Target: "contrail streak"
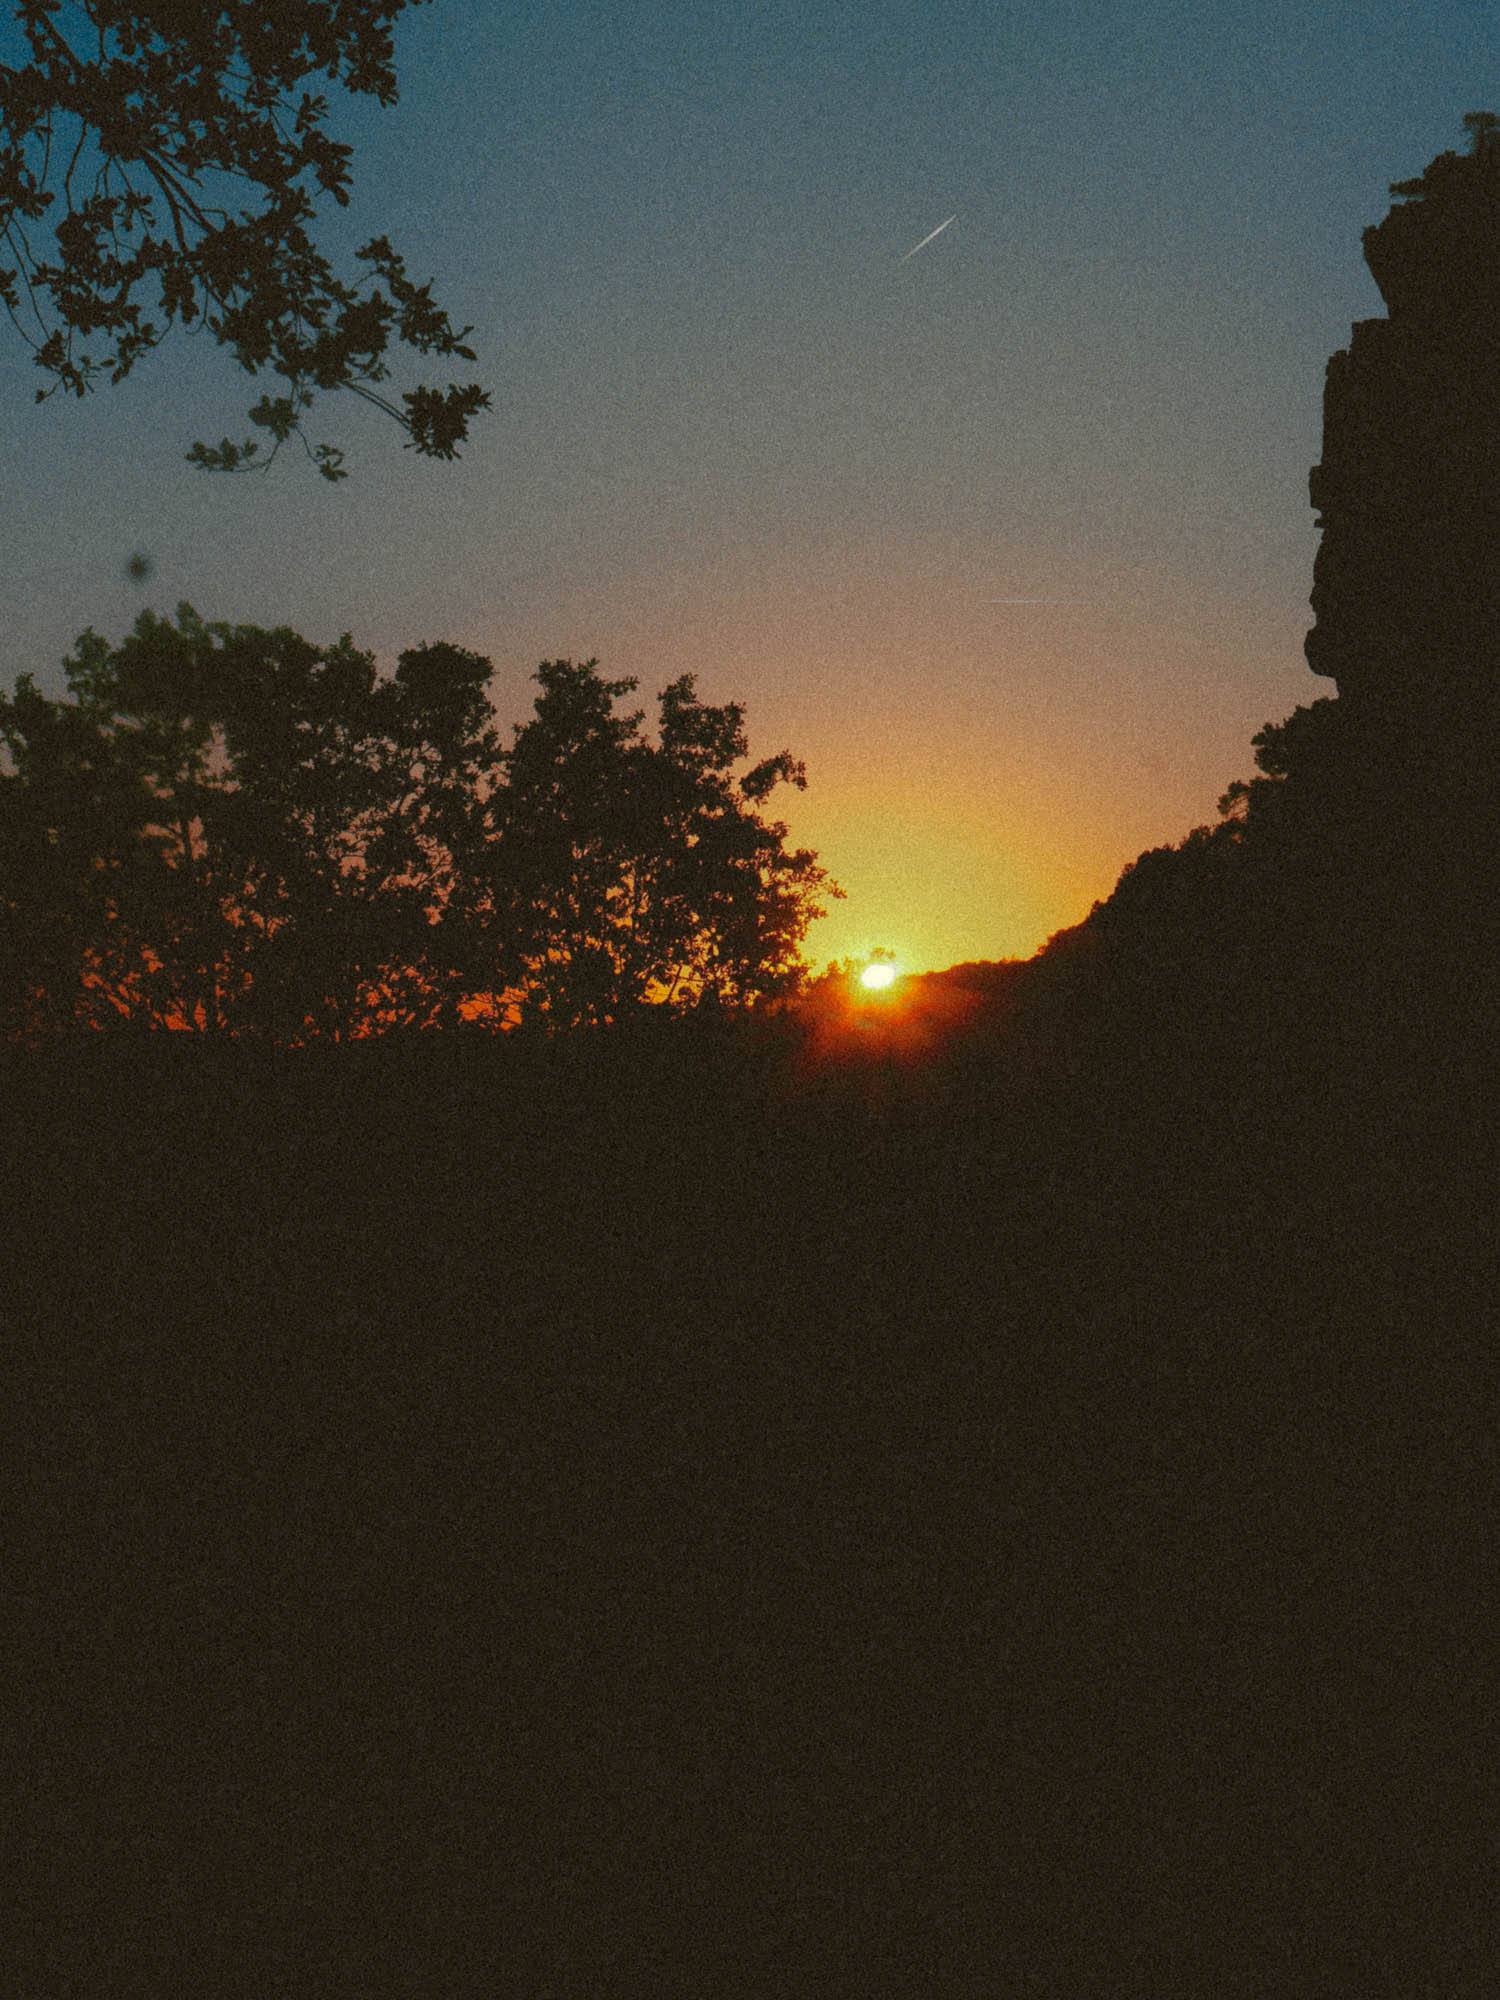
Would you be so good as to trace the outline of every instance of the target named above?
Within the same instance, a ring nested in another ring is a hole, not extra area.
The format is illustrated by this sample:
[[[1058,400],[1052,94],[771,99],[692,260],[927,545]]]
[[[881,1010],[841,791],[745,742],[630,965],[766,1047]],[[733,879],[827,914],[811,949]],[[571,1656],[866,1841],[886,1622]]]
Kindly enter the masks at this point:
[[[957,218],[955,214],[942,223],[897,262],[903,264],[916,254],[939,235]]]
[[[1011,605],[1039,605],[1054,606],[1083,604],[1086,600],[1070,598],[1034,597],[1000,597],[986,600],[992,604]]]

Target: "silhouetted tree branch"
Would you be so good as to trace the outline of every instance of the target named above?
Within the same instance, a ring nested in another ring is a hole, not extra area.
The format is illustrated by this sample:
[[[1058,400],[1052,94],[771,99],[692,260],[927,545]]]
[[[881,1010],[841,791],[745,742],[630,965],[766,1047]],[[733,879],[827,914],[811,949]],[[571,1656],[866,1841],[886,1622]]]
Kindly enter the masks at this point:
[[[308,441],[302,424],[318,393],[346,389],[392,416],[419,454],[451,460],[489,396],[476,385],[421,386],[393,401],[373,386],[387,380],[392,342],[438,357],[476,358],[464,339],[382,235],[356,251],[364,273],[341,278],[307,233],[322,197],[347,207],[352,149],[325,133],[328,99],[299,88],[317,74],[388,105],[397,100],[391,25],[411,0],[285,0],[206,7],[177,0],[123,6],[118,0],[24,0],[15,13],[32,55],[24,68],[0,67],[0,302],[48,380],[37,400],[62,390],[82,398],[102,376],[116,384],[175,326],[206,329],[250,375],[271,371],[286,389],[260,398],[248,415],[272,442],[263,460],[256,438],[192,446],[189,461],[214,470],[241,471],[265,464],[295,435],[325,478],[345,477],[338,448]]]

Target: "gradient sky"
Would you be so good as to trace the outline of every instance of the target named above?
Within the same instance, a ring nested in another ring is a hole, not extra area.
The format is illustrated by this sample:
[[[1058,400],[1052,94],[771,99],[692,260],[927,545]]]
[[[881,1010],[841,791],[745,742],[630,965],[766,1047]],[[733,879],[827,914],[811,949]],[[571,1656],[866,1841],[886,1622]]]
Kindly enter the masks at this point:
[[[118,640],[144,605],[357,640],[390,667],[401,648],[444,637],[489,655],[504,720],[527,715],[541,658],[597,656],[609,676],[639,675],[645,699],[686,670],[706,700],[745,702],[753,755],[789,748],[807,761],[810,787],[778,808],[849,892],[807,940],[813,963],[885,945],[914,970],[1027,953],[1081,917],[1139,852],[1211,819],[1227,781],[1250,772],[1252,732],[1325,692],[1301,656],[1316,539],[1305,480],[1319,453],[1324,365],[1356,320],[1383,310],[1360,255],[1360,231],[1390,207],[1387,186],[1463,140],[1462,113],[1500,105],[1493,10],[1458,4],[991,4],[986,0],[436,1],[399,26],[400,105],[341,107],[331,129],[356,143],[356,203],[322,238],[351,246],[383,230],[471,337],[495,405],[457,466],[416,459],[387,420],[344,399],[324,399],[308,428],[345,448],[352,477],[332,487],[289,450],[266,477],[217,478],[182,463],[193,438],[240,437],[258,388],[204,340],[178,340],[84,403],[31,402],[38,379],[18,341],[1,339],[0,684],[29,668],[55,694],[64,655],[85,625]],[[155,564],[143,588],[124,569],[136,549]],[[909,249],[953,213],[954,224],[907,262]]]

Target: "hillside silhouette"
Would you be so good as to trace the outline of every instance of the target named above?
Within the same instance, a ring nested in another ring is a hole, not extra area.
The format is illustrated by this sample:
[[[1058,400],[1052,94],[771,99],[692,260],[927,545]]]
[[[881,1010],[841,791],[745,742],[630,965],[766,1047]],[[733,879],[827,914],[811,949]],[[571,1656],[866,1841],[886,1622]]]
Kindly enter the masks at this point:
[[[424,764],[431,815],[384,822],[399,921],[304,845],[284,866],[309,946],[253,962],[234,898],[273,879],[265,815],[242,814],[186,723],[83,760],[124,882],[109,922],[145,924],[197,851],[191,827],[141,872],[142,756],[172,754],[205,824],[222,811],[241,867],[232,897],[191,903],[200,948],[132,988],[158,1028],[53,1032],[44,1013],[78,935],[41,918],[60,843],[29,846],[6,1000],[8,1381],[25,1601],[13,1670],[33,1770],[15,1808],[26,1991],[619,1994],[1480,1995],[1493,1990],[1493,1599],[1496,1100],[1493,466],[1500,379],[1473,344],[1500,275],[1500,156],[1482,120],[1365,239],[1391,317],[1362,324],[1329,369],[1310,665],[1339,689],[1263,730],[1215,825],[1138,858],[1106,900],[1032,959],[909,978],[883,1000],[790,973],[816,871],[758,811],[788,757],[730,783],[742,717],[678,687],[655,747],[624,722],[594,669],[553,662],[545,728],[582,747],[581,846],[666,885],[661,931],[596,934],[548,891],[546,816],[487,820],[490,902],[473,901],[520,1025],[469,1014],[471,932],[426,913],[414,863],[461,878],[466,820],[444,812],[443,722],[487,758],[473,657],[429,648],[368,737]],[[412,1019],[326,1033],[344,964],[412,970]],[[348,646],[323,655],[279,634],[281,667],[348,703],[386,700]],[[690,843],[639,837],[697,813],[729,843],[681,929]],[[125,662],[263,646],[179,619]],[[235,1032],[260,963],[275,967],[284,1033]],[[780,864],[784,896],[732,904],[743,840]],[[230,703],[223,727],[270,797],[277,752]],[[377,810],[393,763],[369,750],[349,811]],[[625,840],[611,789],[582,779],[626,770],[635,819]],[[80,699],[80,721],[32,710],[33,732],[111,728]],[[648,999],[670,948],[691,1005]],[[86,930],[95,868],[67,908]],[[100,641],[83,669],[121,671]]]

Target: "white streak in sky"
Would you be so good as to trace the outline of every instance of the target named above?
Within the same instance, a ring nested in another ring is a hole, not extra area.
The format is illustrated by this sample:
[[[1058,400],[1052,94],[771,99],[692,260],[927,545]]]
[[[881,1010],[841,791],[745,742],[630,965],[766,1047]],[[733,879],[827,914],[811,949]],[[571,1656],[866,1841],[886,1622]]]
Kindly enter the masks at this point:
[[[897,262],[903,264],[916,254],[939,235],[957,218],[955,214],[942,223]]]
[[[1060,606],[1085,604],[1087,600],[1068,598],[1036,597],[1000,597],[987,600],[991,604],[1038,606]]]

